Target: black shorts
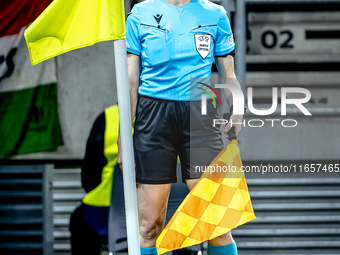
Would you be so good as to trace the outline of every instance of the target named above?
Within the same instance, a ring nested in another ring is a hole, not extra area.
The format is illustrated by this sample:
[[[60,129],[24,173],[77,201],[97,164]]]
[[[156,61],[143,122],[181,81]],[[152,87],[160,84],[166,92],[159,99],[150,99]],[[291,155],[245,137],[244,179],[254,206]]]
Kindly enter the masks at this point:
[[[172,101],[164,100],[143,96],[139,96],[137,107],[134,129],[134,147],[136,167],[136,181],[140,183],[151,184],[158,184],[175,183],[177,180],[176,172],[177,162],[177,156],[179,156],[181,164],[183,183],[187,179],[195,179],[200,178],[201,173],[195,171],[195,166],[208,166],[209,164],[223,148],[223,143],[219,126],[213,127],[213,119],[219,118],[217,112],[212,103],[208,99],[207,108],[207,115],[201,115],[201,101]]]

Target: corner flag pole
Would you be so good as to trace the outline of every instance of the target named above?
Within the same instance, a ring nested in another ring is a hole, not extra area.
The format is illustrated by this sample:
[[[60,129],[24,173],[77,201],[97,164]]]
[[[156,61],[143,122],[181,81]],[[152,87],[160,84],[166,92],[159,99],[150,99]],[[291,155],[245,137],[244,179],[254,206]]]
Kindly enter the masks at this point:
[[[239,80],[242,78],[243,82],[241,82],[241,88],[244,93],[246,92],[245,82],[246,74],[246,4],[245,0],[236,0],[235,27],[234,25],[235,37],[235,42],[237,46],[235,49],[236,54],[235,55],[235,69],[236,75]]]
[[[138,226],[137,198],[136,194],[135,171],[133,154],[132,135],[131,110],[130,103],[129,84],[127,66],[126,43],[126,39],[114,40],[114,51],[116,75],[117,93],[119,109],[120,135],[121,139],[122,161],[124,168],[123,175],[126,220],[128,249],[128,253],[134,255],[139,255],[140,253],[139,231]]]

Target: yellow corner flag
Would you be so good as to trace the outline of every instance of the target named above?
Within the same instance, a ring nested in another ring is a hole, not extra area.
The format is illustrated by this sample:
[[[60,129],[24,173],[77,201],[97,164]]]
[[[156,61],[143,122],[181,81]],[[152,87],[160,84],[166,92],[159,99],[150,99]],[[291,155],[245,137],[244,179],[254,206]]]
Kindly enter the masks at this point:
[[[32,65],[35,65],[48,59],[69,51],[83,47],[90,46],[101,41],[125,39],[125,25],[124,0],[54,0],[28,28],[24,34],[28,47]]]
[[[157,240],[157,248],[159,255],[169,251],[179,249],[201,243],[227,233],[238,226],[250,221],[256,218],[253,209],[251,202],[245,177],[241,167],[242,165],[237,141],[233,140],[225,149],[221,151],[217,157],[211,162],[209,167],[210,171],[206,171],[181,204]]]

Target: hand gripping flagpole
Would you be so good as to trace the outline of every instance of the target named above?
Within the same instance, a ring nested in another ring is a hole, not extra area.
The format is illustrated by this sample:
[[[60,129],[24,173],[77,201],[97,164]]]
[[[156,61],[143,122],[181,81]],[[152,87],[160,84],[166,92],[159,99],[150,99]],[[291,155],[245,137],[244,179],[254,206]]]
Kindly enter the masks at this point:
[[[134,255],[140,255],[140,249],[139,234],[138,223],[137,200],[136,194],[135,171],[133,154],[132,135],[131,110],[130,104],[129,85],[127,66],[126,43],[126,39],[114,41],[114,51],[115,63],[116,77],[117,91],[119,110],[120,134],[121,139],[122,161],[124,168],[123,175],[126,220],[128,249],[128,253]]]

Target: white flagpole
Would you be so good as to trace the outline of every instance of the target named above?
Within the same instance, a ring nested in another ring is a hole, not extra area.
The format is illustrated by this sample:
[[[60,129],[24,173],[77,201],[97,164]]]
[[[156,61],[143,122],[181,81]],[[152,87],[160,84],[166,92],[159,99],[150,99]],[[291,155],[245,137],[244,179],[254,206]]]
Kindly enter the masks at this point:
[[[121,140],[123,171],[124,194],[125,202],[126,225],[127,229],[128,253],[134,255],[140,255],[140,250],[139,234],[138,223],[137,200],[136,194],[135,171],[133,152],[132,135],[131,110],[130,103],[129,84],[127,66],[126,43],[126,39],[114,41],[114,51],[116,75],[117,93],[119,109],[120,134]]]

